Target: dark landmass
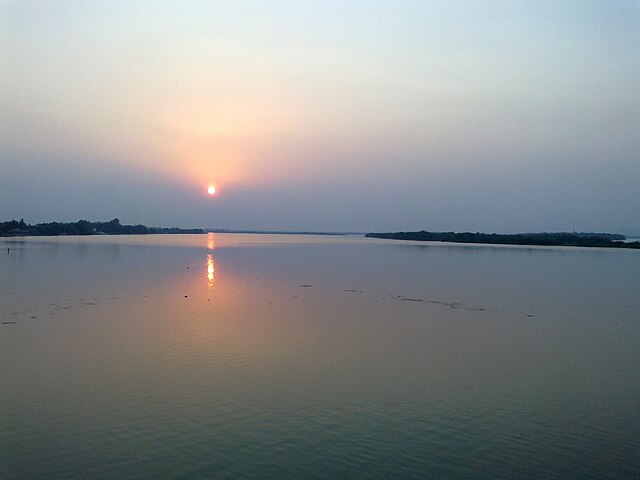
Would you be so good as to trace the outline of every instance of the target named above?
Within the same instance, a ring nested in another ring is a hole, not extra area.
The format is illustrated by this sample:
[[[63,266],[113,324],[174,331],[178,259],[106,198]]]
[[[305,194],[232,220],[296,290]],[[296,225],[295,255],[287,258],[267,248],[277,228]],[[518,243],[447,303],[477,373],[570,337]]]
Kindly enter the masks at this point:
[[[471,243],[551,246],[569,246],[640,249],[640,241],[630,242],[616,241],[611,238],[625,239],[624,235],[616,234],[563,233],[490,234],[466,232],[462,233],[448,232],[429,232],[424,230],[416,232],[366,233],[365,237],[404,240]]]
[[[324,232],[302,231],[288,231],[266,230],[246,230],[224,229],[205,229],[206,232],[217,233],[230,233],[253,234],[278,234],[301,235],[333,235],[337,236],[344,235],[361,234],[363,233],[340,232]]]
[[[32,225],[26,224],[22,219],[19,221],[14,220],[5,222],[0,222],[0,236],[47,236],[70,235],[119,235],[142,234],[202,234],[207,232],[201,229],[185,229],[173,227],[168,228],[158,227],[149,227],[142,225],[122,225],[117,217],[108,222],[90,222],[86,220],[80,220],[76,222],[65,223],[59,222],[43,223]]]
[[[611,240],[626,240],[626,236],[622,234],[599,232],[601,233],[589,232],[572,232],[571,235],[575,235],[584,238],[590,237],[594,237],[605,238]],[[548,232],[544,232],[541,234],[547,234],[556,235],[559,233]],[[567,232],[562,232],[562,234],[567,234]]]

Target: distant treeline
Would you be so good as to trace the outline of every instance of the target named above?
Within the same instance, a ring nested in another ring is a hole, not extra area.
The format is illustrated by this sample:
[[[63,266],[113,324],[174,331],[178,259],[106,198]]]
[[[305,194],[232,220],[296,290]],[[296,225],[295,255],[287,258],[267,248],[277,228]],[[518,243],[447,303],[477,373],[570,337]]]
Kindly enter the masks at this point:
[[[448,232],[429,232],[424,230],[416,232],[366,233],[366,237],[404,240],[450,242],[465,243],[500,244],[525,245],[558,246],[602,247],[609,248],[640,248],[640,242],[631,242],[615,241],[611,238],[625,240],[624,235],[616,234],[562,233],[491,234],[466,232],[462,233]]]
[[[112,220],[107,222],[92,222],[85,220],[67,223],[59,222],[43,223],[32,225],[26,224],[22,218],[20,221],[13,220],[5,222],[0,222],[0,236],[46,236],[69,235],[98,235],[102,234],[115,235],[140,234],[197,234],[206,233],[201,229],[192,229],[149,227],[142,225],[122,225],[117,217]]]
[[[573,232],[570,234],[582,237],[596,237],[603,238],[611,240],[625,240],[626,236],[622,234],[608,233],[600,232],[602,233],[586,232]],[[558,233],[549,233],[552,235],[558,235]],[[549,234],[548,232],[544,232],[541,234]],[[562,232],[562,234],[567,234],[567,232]]]

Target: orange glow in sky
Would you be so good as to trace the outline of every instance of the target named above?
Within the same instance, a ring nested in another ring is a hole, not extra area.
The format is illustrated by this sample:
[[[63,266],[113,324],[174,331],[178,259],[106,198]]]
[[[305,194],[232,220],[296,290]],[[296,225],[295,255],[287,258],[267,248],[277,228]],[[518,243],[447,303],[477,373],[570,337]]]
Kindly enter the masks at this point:
[[[210,185],[207,190],[207,191],[209,195],[214,195],[216,192],[216,190],[215,186],[211,185]]]

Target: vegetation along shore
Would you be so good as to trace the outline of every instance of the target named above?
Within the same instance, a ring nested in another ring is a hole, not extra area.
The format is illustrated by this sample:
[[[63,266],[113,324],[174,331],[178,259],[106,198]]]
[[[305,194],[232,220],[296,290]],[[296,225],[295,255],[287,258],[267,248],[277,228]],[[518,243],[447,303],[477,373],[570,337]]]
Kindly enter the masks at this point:
[[[5,222],[0,222],[0,236],[47,236],[70,235],[116,235],[139,234],[201,234],[206,232],[201,229],[187,229],[172,227],[168,228],[160,227],[150,227],[143,225],[122,225],[117,217],[112,220],[107,222],[92,222],[85,220],[81,220],[67,223],[61,222],[40,223],[33,225],[26,224],[22,218],[20,221],[13,220]]]
[[[468,243],[526,245],[553,246],[568,246],[640,249],[640,241],[624,242],[625,236],[620,234],[598,233],[551,233],[493,234],[465,232],[461,233],[449,232],[432,232],[424,231],[404,232],[366,233],[365,237],[402,240]]]

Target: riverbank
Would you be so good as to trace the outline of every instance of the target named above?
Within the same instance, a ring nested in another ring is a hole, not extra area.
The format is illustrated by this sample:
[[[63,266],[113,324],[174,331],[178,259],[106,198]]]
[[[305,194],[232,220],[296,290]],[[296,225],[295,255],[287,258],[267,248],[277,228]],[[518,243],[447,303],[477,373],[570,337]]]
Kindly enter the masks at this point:
[[[516,245],[551,246],[569,246],[588,247],[640,249],[640,241],[624,242],[624,236],[616,234],[597,234],[555,233],[493,234],[465,232],[461,233],[449,232],[439,232],[417,231],[415,232],[391,232],[367,233],[365,237],[374,238],[419,241],[429,241],[463,243],[499,244]],[[611,240],[619,237],[623,238],[619,240]]]
[[[112,220],[107,222],[92,222],[85,220],[80,220],[76,222],[57,222],[43,223],[32,225],[26,224],[22,218],[20,221],[13,220],[5,222],[0,222],[0,237],[79,235],[129,235],[152,234],[202,234],[207,233],[202,229],[186,229],[174,227],[149,227],[141,224],[135,225],[122,225],[117,217]]]

